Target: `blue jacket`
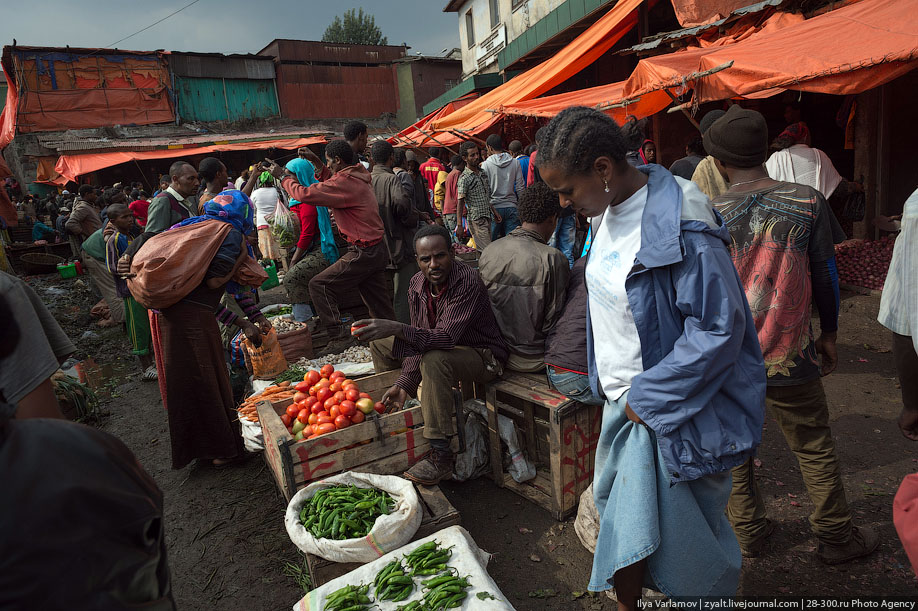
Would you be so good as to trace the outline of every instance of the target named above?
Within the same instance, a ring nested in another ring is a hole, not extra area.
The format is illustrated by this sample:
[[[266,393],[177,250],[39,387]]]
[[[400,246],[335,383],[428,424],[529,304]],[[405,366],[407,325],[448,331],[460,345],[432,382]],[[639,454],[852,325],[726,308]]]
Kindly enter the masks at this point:
[[[766,387],[766,374],[758,338],[744,290],[729,253],[729,232],[721,218],[701,196],[683,208],[683,188],[667,170],[655,164],[638,168],[649,175],[647,203],[642,216],[641,245],[625,286],[640,340],[644,371],[633,379],[627,400],[631,408],[656,434],[662,455],[673,484],[728,470],[748,460],[761,441]],[[587,340],[591,385],[599,397],[599,384],[588,305]]]

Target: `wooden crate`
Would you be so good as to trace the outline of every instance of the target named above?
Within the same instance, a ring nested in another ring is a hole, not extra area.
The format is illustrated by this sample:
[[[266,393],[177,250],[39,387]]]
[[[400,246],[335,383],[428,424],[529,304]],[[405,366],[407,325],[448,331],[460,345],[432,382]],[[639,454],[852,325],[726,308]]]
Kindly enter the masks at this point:
[[[592,483],[595,453],[601,428],[602,407],[586,405],[569,399],[549,387],[545,375],[509,373],[486,386],[486,402],[488,414],[490,461],[494,481],[545,508],[558,520],[564,520],[576,510],[581,493]],[[536,463],[538,470],[536,478],[521,484],[516,482],[503,469],[501,443],[498,432],[498,414],[510,417],[517,426],[521,444],[528,458]]]
[[[421,539],[449,526],[460,524],[460,514],[449,502],[438,486],[431,487],[415,485],[422,506],[423,516],[421,524],[411,541]],[[359,567],[362,563],[336,563],[311,554],[306,554],[306,559],[311,579],[312,587],[316,588]]]
[[[293,400],[287,399],[279,402],[264,401],[258,404],[257,410],[263,431],[266,461],[281,491],[288,501],[297,491],[316,479],[346,471],[355,471],[382,474],[400,474],[420,459],[430,449],[423,435],[423,419],[420,406],[379,417],[374,411],[365,422],[310,440],[295,442],[279,417]],[[377,401],[394,383],[400,372],[392,371],[363,378],[358,381],[359,388]]]

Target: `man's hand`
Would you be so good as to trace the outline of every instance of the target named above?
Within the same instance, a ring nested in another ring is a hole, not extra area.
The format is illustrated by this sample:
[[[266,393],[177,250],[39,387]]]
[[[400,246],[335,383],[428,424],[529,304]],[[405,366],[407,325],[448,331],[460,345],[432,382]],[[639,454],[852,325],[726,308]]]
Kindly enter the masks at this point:
[[[273,161],[269,159],[265,159],[265,163],[268,164],[267,172],[268,170],[275,178],[279,179],[284,177],[286,170],[282,167]]]
[[[918,411],[914,411],[903,409],[900,413],[897,423],[904,436],[913,441],[918,441]]]
[[[371,341],[393,336],[403,338],[403,330],[405,326],[397,321],[382,319],[366,319],[354,322],[351,329],[352,334],[360,340],[365,341]]]
[[[116,269],[119,275],[123,278],[130,278],[135,277],[136,274],[131,274],[131,267],[132,259],[129,255],[125,254],[120,257],[116,265]]]
[[[625,410],[626,417],[631,421],[638,424],[645,424],[643,420],[632,410],[629,403],[626,403]]]
[[[837,332],[831,332],[829,333],[822,333],[816,341],[815,347],[818,354],[822,356],[821,376],[826,376],[830,374],[837,368],[838,362],[837,348],[836,344]]]
[[[304,157],[313,164],[316,169],[320,168],[324,165],[321,160],[312,150],[307,147],[304,147],[299,150],[302,151]]]
[[[262,313],[254,317],[253,322],[260,328],[262,335],[267,335],[273,327],[271,323]]]
[[[246,320],[241,320],[239,325],[247,339],[257,348],[262,345],[262,336],[260,330],[252,323]]]
[[[393,385],[383,396],[381,402],[386,405],[386,413],[401,410],[408,398],[408,393],[403,389],[396,385]]]
[[[495,210],[497,209],[492,208],[493,217],[495,222],[500,223],[502,222],[502,218],[500,214]]]

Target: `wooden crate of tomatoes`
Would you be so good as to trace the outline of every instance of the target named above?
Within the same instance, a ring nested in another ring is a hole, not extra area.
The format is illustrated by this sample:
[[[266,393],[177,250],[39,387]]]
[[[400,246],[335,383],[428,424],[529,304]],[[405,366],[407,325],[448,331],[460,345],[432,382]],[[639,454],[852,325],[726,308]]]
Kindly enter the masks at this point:
[[[343,471],[356,471],[380,474],[400,474],[422,457],[430,449],[423,435],[423,417],[419,407],[383,415],[385,408],[379,401],[401,372],[393,371],[362,378],[359,382],[348,379],[331,365],[326,365],[319,371],[306,372],[303,382],[292,385],[296,394],[282,393],[283,399],[273,399],[271,394],[257,405],[257,415],[263,430],[266,461],[287,501],[309,482]]]

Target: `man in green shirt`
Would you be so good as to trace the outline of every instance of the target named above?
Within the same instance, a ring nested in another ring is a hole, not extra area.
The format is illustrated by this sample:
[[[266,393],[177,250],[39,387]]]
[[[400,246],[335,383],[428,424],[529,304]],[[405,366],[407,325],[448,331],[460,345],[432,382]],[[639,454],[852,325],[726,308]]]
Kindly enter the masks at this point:
[[[123,300],[117,294],[114,279],[106,264],[106,228],[109,236],[115,231],[107,222],[106,225],[95,231],[83,241],[81,251],[81,258],[89,273],[93,284],[97,287],[110,311],[110,319],[100,321],[99,326],[106,327],[121,325],[124,321],[124,309]]]
[[[194,199],[200,182],[196,169],[186,161],[181,160],[174,162],[170,168],[171,184],[153,199],[148,209],[147,222],[142,235],[132,241],[127,250],[118,261],[118,272],[122,274],[130,274],[130,265],[133,257],[146,240],[189,217],[197,215],[197,204]]]

